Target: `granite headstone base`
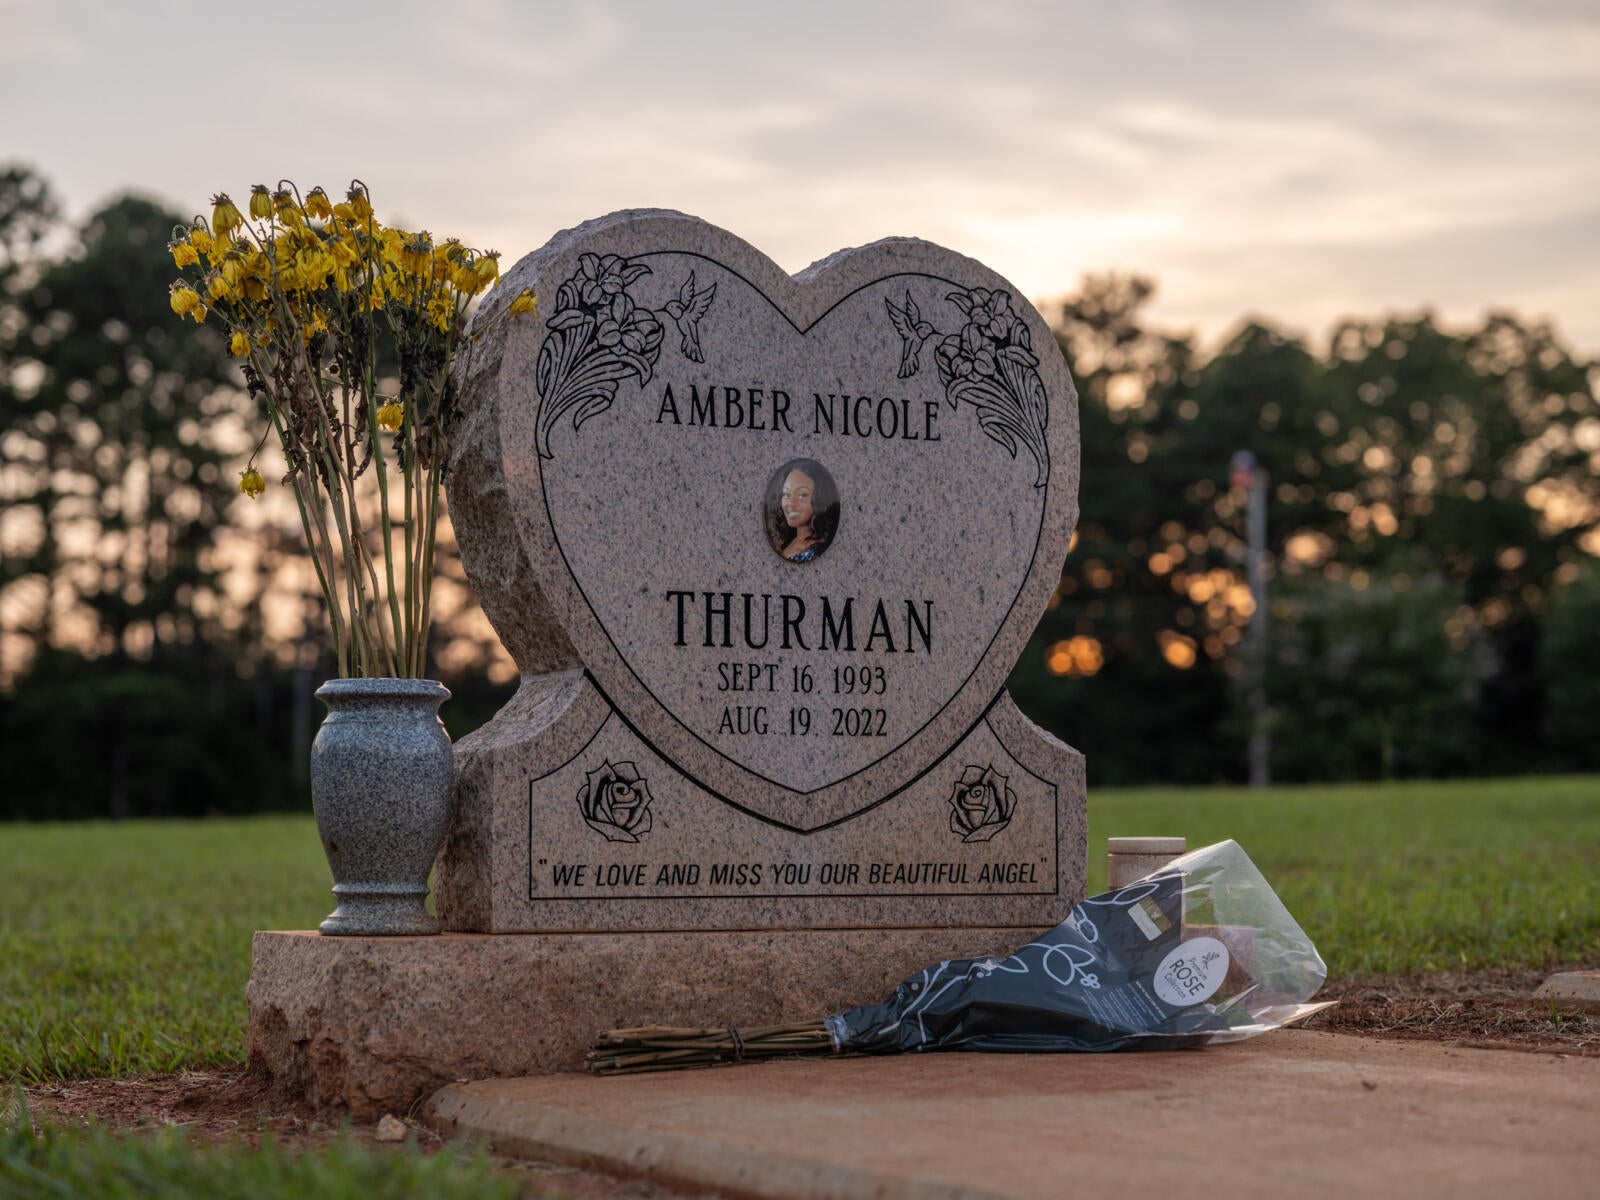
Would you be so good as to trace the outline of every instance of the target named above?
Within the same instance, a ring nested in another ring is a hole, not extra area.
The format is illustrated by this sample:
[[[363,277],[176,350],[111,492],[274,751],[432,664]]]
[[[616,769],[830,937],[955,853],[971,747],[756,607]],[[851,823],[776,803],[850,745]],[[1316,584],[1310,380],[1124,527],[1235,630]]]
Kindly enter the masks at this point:
[[[443,935],[436,937],[324,937],[311,932],[256,932],[248,989],[248,1048],[251,1067],[327,1114],[348,1113],[359,1120],[408,1111],[414,1103],[449,1082],[578,1071],[596,1034],[606,1028],[653,1024],[747,1026],[816,1019],[886,997],[906,975],[937,961],[1007,951],[1027,941],[1031,932],[1006,927],[517,935]]]
[[[444,927],[457,932],[973,926],[1049,927],[1084,896],[1086,853],[1084,757],[1026,720],[1004,691],[927,771],[885,795],[861,790],[842,817],[808,826],[802,809],[788,825],[708,790],[698,762],[669,762],[624,718],[585,671],[530,676],[495,719],[456,745],[452,823],[437,865],[435,892]]]

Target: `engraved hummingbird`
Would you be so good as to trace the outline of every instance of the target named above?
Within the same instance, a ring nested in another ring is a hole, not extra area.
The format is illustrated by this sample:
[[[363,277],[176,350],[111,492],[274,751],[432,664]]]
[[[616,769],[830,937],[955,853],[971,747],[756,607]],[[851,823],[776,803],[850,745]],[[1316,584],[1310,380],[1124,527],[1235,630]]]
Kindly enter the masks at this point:
[[[696,292],[696,275],[692,271],[676,297],[666,303],[665,310],[675,321],[681,335],[680,351],[691,361],[699,363],[705,361],[699,338],[699,322],[708,310],[716,290],[716,283],[702,291]]]
[[[907,290],[905,297],[905,307],[899,310],[886,297],[885,304],[895,328],[903,340],[902,356],[897,376],[903,379],[915,374],[919,368],[919,357],[921,349],[936,332],[931,324],[922,320],[919,309]]]

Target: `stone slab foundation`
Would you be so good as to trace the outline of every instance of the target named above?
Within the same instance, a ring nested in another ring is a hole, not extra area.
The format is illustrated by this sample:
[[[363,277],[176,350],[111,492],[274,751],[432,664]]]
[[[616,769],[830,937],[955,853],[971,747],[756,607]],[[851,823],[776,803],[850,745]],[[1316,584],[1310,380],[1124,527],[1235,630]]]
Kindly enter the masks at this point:
[[[1011,928],[905,929],[533,934],[446,934],[435,937],[325,937],[313,932],[256,932],[248,991],[250,1065],[280,1086],[305,1096],[320,1112],[372,1119],[386,1112],[403,1114],[441,1085],[474,1080],[579,1071],[595,1035],[604,1029],[640,1025],[747,1026],[819,1019],[861,1004],[881,1002],[906,976],[942,960],[1009,952],[1036,931]]]

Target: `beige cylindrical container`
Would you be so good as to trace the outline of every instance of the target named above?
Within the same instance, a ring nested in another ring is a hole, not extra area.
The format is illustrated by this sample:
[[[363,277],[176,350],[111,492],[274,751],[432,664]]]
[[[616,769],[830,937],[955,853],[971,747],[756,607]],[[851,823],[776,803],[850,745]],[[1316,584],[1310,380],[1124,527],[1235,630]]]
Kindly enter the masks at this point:
[[[1186,852],[1186,837],[1112,837],[1107,840],[1107,890],[1117,890],[1166,865]]]

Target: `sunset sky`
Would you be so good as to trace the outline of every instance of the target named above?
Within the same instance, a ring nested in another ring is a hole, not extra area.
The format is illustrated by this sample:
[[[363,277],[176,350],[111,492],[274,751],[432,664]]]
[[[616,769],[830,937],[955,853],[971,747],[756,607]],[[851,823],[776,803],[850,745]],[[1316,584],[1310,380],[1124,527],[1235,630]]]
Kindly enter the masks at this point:
[[[583,3],[191,4],[0,0],[0,161],[26,161],[50,178],[75,219],[115,192],[135,189],[196,213],[219,188],[239,196],[281,177],[340,190],[353,174],[367,181],[381,215],[503,251],[507,265],[562,228],[621,207],[661,206],[691,212],[740,234],[792,272],[838,248],[892,235],[922,236],[986,261],[1037,303],[1068,293],[1086,272],[1142,272],[1158,279],[1157,322],[1197,332],[1210,347],[1244,314],[1265,314],[1320,342],[1336,316],[1432,307],[1457,324],[1498,306],[1552,319],[1579,351],[1600,354],[1600,5],[1580,0],[1386,0],[1321,4],[1241,3]]]

